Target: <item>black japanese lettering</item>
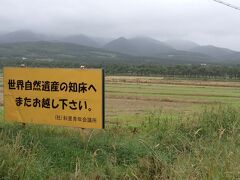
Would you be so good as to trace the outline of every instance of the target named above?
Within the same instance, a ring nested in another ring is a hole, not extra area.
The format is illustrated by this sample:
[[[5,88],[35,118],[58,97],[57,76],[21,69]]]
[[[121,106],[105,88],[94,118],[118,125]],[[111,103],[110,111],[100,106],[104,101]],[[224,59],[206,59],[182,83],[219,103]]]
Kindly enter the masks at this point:
[[[25,97],[24,100],[24,106],[29,107],[31,107],[31,98],[29,98]]]
[[[32,90],[33,89],[32,84],[32,82],[28,80],[28,81],[25,82],[25,90]]]
[[[42,101],[42,108],[50,108],[50,98],[43,98]]]
[[[91,84],[88,88],[89,92],[92,88],[95,92],[97,91],[95,87]]]
[[[17,106],[21,106],[23,103],[23,98],[19,97],[17,97],[16,100],[16,104]]]
[[[79,92],[85,93],[87,90],[87,83],[81,82],[83,83],[79,83]]]
[[[77,83],[74,83],[70,82],[69,85],[69,92],[77,92],[78,91],[78,87]]]
[[[59,99],[59,100],[62,104],[62,110],[66,109],[64,108],[68,106],[66,102],[69,100],[66,99]]]
[[[69,102],[69,105],[71,106],[69,106],[71,110],[76,110],[77,108],[77,101],[72,100],[72,101]]]
[[[22,80],[17,80],[17,89],[19,90],[23,90],[24,86],[24,81]]]
[[[72,121],[72,116],[68,116],[68,121]]]
[[[42,81],[42,91],[50,91],[50,81]]]
[[[59,82],[55,81],[51,82],[51,91],[59,91]]]
[[[14,89],[16,89],[15,84],[16,86],[16,83],[14,79],[10,79],[9,78],[8,83],[9,90]]]
[[[82,101],[79,101],[79,105],[78,103],[79,107],[79,110],[83,110],[81,109],[83,108]],[[84,101],[84,108],[87,109],[87,103],[88,102]]]
[[[92,118],[92,122],[95,123],[96,123],[96,118]]]
[[[36,91],[41,91],[41,81],[35,80],[33,83],[33,90]]]
[[[53,98],[52,101],[52,108],[56,109],[57,108],[59,107],[59,104],[55,104],[55,100]]]
[[[88,117],[87,120],[87,122],[91,122],[92,120],[92,118]]]
[[[61,82],[60,89],[62,91],[67,91],[68,90],[68,86],[67,83],[63,82],[62,84]]]
[[[58,115],[55,115],[55,119],[58,120],[62,120],[62,116]]]
[[[41,107],[41,100],[37,98],[34,98],[33,101],[33,107]]]

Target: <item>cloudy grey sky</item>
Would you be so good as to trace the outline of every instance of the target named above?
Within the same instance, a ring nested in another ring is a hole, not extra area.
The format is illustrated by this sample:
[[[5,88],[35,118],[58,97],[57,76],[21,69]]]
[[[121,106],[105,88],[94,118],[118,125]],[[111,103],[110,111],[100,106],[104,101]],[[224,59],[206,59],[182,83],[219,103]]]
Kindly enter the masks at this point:
[[[83,34],[102,37],[110,37],[112,38],[122,36],[128,37],[139,36],[149,36],[160,40],[171,39],[183,39],[192,40],[202,44],[212,44],[237,50],[240,50],[240,11],[222,5],[211,0],[0,0],[0,31],[1,33],[24,29],[25,30],[32,30],[39,33],[64,34],[64,35],[79,34]],[[240,0],[226,0],[224,1],[240,7]]]

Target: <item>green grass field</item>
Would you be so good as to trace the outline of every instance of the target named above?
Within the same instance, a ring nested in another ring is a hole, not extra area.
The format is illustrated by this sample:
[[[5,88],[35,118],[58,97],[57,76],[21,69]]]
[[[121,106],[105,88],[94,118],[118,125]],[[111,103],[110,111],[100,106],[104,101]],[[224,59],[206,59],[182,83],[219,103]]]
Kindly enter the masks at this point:
[[[127,78],[122,81],[116,81],[117,77],[107,78],[106,89],[106,130],[92,130],[27,124],[26,127],[16,123],[7,123],[2,117],[0,123],[0,179],[236,179],[240,178],[240,83],[236,82],[232,83],[225,82],[221,83],[205,82],[200,85],[198,81],[163,81],[154,82],[147,78],[145,82],[141,82]],[[1,118],[3,112],[1,108]]]

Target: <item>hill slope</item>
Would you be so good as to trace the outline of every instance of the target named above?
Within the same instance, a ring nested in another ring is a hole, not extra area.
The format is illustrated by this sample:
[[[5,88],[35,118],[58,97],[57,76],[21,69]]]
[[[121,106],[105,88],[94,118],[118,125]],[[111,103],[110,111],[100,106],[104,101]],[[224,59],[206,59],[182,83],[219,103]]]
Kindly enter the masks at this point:
[[[85,46],[94,47],[98,47],[100,46],[98,42],[91,38],[87,36],[81,34],[79,35],[68,36],[66,37],[61,39],[60,41],[68,43],[71,43]]]
[[[116,52],[133,55],[136,56],[145,56],[158,57],[159,54],[168,54],[173,52],[176,50],[161,42],[150,38],[144,37],[140,37],[136,38],[128,39],[122,37],[120,38],[119,38],[110,42],[104,46],[105,49],[110,50]]]
[[[113,52],[107,50],[68,43],[52,42],[48,42],[43,41],[39,42],[32,42],[16,43],[0,44],[0,60],[4,60],[5,62],[13,60],[20,60],[25,59],[33,61],[39,60],[42,61],[53,61],[76,62],[80,62],[86,64],[101,64],[105,63],[116,64],[137,64],[135,65],[144,64],[193,64],[206,63],[211,61],[211,58],[202,55],[197,53],[190,53],[182,52],[178,55],[172,55],[164,54],[157,57],[148,57],[134,56]]]
[[[207,46],[198,46],[191,49],[190,50],[190,51],[195,52],[201,53],[204,54],[217,58],[222,58],[222,57],[230,55],[236,53],[235,51],[229,49],[217,47],[215,46],[209,45]]]
[[[0,44],[7,43],[26,42],[33,42],[37,41],[46,40],[46,37],[43,35],[34,33],[30,31],[26,30],[21,30],[13,32],[3,35],[0,36]]]
[[[111,51],[116,52],[127,54],[140,57],[140,56],[145,57],[160,58],[169,60],[169,62],[184,62],[193,63],[191,62],[198,63],[210,63],[215,61],[215,59],[214,58],[202,53],[194,52],[183,51],[177,50],[162,42],[154,39],[143,37],[128,39],[122,37],[117,39],[110,42],[104,46],[104,48]]]
[[[1,35],[0,36],[0,44],[8,43],[27,42],[45,41],[54,42],[60,42],[71,43],[85,46],[94,47],[100,47],[101,41],[101,39],[99,38],[92,38],[88,36],[82,34],[67,36],[54,35],[50,35],[38,34],[34,32],[26,30],[18,30],[20,31],[16,31]]]
[[[196,43],[191,41],[181,40],[168,40],[164,42],[175,49],[185,51],[189,51],[191,49],[200,46]]]
[[[196,52],[207,55],[213,57],[219,61],[217,62],[228,63],[240,63],[240,52],[234,51],[226,48],[222,48],[210,45],[206,46],[200,46],[190,49],[191,52]]]
[[[51,42],[47,42],[41,41],[43,42],[34,42],[16,43],[0,44],[0,60],[9,60],[7,61],[26,59],[36,61],[34,60],[39,60],[62,61],[75,61],[85,63],[91,63],[114,62],[123,61],[128,58],[127,56],[105,51],[101,49],[94,48],[73,44],[69,43]]]

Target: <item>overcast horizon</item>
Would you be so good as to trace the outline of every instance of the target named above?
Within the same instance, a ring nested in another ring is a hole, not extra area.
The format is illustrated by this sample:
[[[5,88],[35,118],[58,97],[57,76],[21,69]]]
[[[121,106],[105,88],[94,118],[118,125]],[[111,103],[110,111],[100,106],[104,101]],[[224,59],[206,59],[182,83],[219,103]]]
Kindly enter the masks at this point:
[[[0,8],[0,33],[6,33],[21,30],[29,30],[41,34],[66,35],[83,34],[89,36],[109,38],[117,38],[122,36],[129,38],[139,36],[148,36],[163,41],[169,39],[180,39],[193,41],[202,45],[208,45],[208,44],[240,51],[240,11],[231,8],[215,2],[212,0],[154,0],[143,1],[145,0],[103,0],[99,2],[95,0],[70,0],[67,2],[63,0],[2,0]],[[240,7],[240,0],[225,0],[225,2],[233,4]]]

